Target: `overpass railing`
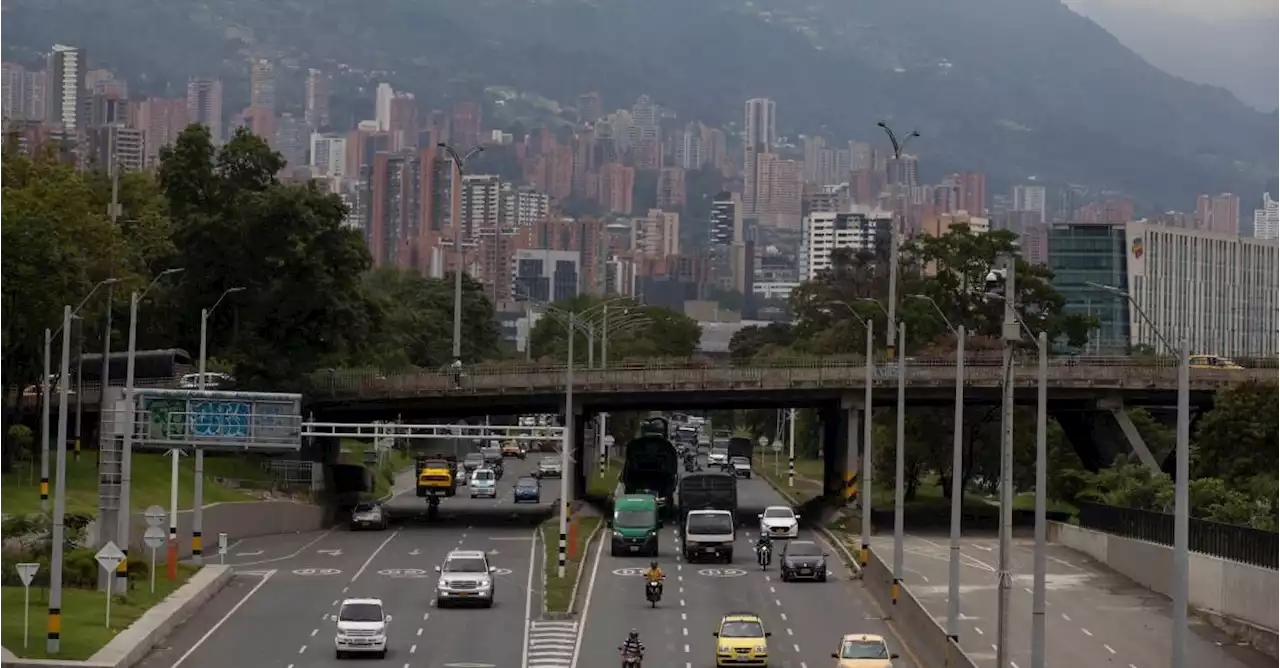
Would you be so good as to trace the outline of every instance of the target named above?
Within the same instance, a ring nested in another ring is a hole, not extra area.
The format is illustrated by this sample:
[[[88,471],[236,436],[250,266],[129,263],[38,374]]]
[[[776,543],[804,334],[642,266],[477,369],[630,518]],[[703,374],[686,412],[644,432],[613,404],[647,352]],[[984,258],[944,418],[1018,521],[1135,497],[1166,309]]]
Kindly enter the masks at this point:
[[[795,358],[756,361],[749,364],[711,363],[704,360],[667,360],[615,365],[605,369],[574,369],[574,387],[577,392],[651,391],[831,389],[862,388],[865,378],[865,366],[861,359]],[[321,370],[307,378],[308,392],[314,396],[373,398],[425,396],[524,394],[562,392],[568,378],[563,364],[499,364],[388,374],[376,371]],[[1079,357],[1051,358],[1049,374],[1053,387],[1116,389],[1172,389],[1176,387],[1177,361],[1169,358]],[[953,387],[956,372],[953,358],[907,358],[905,382],[912,387]],[[1276,378],[1275,367],[1243,369],[1192,369],[1192,389],[1215,389],[1253,378]],[[999,387],[1004,376],[999,356],[977,355],[966,359],[966,385],[974,387]],[[1017,357],[1010,375],[1015,386],[1031,387],[1037,383],[1037,370],[1034,357]],[[898,365],[887,358],[876,359],[874,375],[876,385],[896,385]]]
[[[148,378],[135,378],[135,388],[168,388],[177,387],[180,381],[180,376],[172,377]],[[100,381],[84,382],[80,391],[84,394],[80,401],[86,405],[95,406],[100,403],[102,385]],[[41,399],[42,389],[37,385],[27,387],[21,395],[21,400],[24,405],[38,405]],[[56,382],[50,391],[51,404],[56,405],[59,399],[58,388]],[[124,388],[125,378],[111,378],[107,386]],[[69,401],[74,402],[77,397],[77,389],[73,380],[68,395]]]
[[[1280,565],[1280,535],[1250,527],[1189,518],[1189,550],[1274,570]],[[1083,527],[1124,537],[1172,546],[1174,531],[1174,516],[1166,513],[1091,503],[1079,503],[1079,524]]]

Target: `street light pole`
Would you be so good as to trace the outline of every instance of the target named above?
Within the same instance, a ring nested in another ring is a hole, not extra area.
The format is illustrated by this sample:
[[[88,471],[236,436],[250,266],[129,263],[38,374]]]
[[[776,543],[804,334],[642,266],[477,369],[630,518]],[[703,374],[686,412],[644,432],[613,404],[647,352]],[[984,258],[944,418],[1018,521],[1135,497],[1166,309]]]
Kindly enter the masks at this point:
[[[897,358],[898,362],[896,428],[895,481],[894,537],[894,566],[892,596],[892,601],[895,606],[899,598],[904,572],[904,540],[905,520],[904,516],[905,470],[905,406],[906,368],[905,364],[906,326],[905,321],[897,323],[899,349]]]
[[[195,466],[193,488],[194,492],[193,505],[192,540],[192,561],[199,566],[202,562],[202,527],[203,493],[204,455],[202,447],[195,447]],[[234,287],[224,290],[212,307],[201,310],[199,355],[197,389],[202,392],[206,389],[207,339],[208,318],[228,295],[244,291],[245,287]]]
[[[866,329],[865,340],[865,374],[864,383],[863,436],[862,442],[863,454],[863,474],[861,504],[862,515],[860,563],[863,569],[868,566],[872,520],[873,472],[872,465],[872,421],[874,373],[874,319],[869,317],[863,321]]]
[[[1012,521],[1013,419],[1014,396],[1012,379],[1013,344],[1021,338],[1015,305],[1015,258],[1005,256],[1003,261],[1005,273],[1003,345],[1002,432],[1000,462],[1000,521],[998,571],[998,607],[996,661],[997,668],[1006,668],[1008,664],[1008,645],[1011,584],[1012,577],[1010,571]]]
[[[886,343],[890,358],[894,355],[897,305],[897,289],[900,249],[900,238],[902,223],[900,208],[894,212],[893,227],[890,243],[890,265],[888,305],[888,325],[886,333]],[[920,136],[918,132],[913,130],[900,142],[897,136],[885,121],[881,121],[876,124],[886,133],[891,143],[895,158],[895,162],[899,162],[906,145],[912,138]],[[895,179],[895,193],[898,184]]]
[[[43,370],[41,384],[42,399],[41,414],[41,466],[40,497],[41,511],[46,515],[49,511],[49,470],[50,434],[51,367],[51,352],[53,332],[46,327],[44,334],[44,345]]]
[[[461,330],[462,316],[462,275],[464,259],[462,247],[462,234],[461,221],[454,220],[456,231],[454,242],[456,261],[454,287],[453,340],[453,355],[455,364],[460,362],[462,334]],[[451,147],[442,141],[436,145],[445,151],[456,167],[458,177],[458,181],[450,191],[450,200],[455,188],[462,189],[466,165],[473,157],[483,151],[483,147],[479,146],[473,148],[462,157]]]
[[[1046,654],[1046,583],[1047,575],[1046,554],[1047,450],[1047,394],[1048,372],[1048,341],[1046,332],[1041,331],[1036,339],[1039,350],[1038,370],[1035,490],[1035,541],[1033,587],[1032,632],[1032,668],[1045,668]]]
[[[570,497],[569,478],[571,474],[569,454],[573,446],[574,433],[576,429],[573,401],[574,379],[573,373],[574,361],[575,317],[573,313],[568,313],[568,352],[566,373],[564,430],[561,457],[561,464],[559,534],[557,578],[564,579],[566,570],[567,549]]]
[[[1090,282],[1085,284],[1125,299],[1167,351],[1175,351],[1178,356],[1177,416],[1175,454],[1174,527],[1174,549],[1172,595],[1173,602],[1171,664],[1172,668],[1186,668],[1187,656],[1189,569],[1189,486],[1190,469],[1189,438],[1189,381],[1190,371],[1188,339],[1184,338],[1175,347],[1155,325],[1131,294],[1116,287]]]

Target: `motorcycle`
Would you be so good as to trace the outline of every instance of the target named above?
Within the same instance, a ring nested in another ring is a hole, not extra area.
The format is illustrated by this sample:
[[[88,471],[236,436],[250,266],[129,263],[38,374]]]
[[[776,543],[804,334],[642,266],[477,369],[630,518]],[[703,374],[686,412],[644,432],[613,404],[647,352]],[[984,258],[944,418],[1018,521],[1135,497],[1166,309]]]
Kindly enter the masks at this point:
[[[437,518],[439,513],[439,508],[440,502],[439,497],[432,495],[428,498],[428,518],[433,520]]]
[[[646,600],[650,602],[652,607],[656,607],[657,602],[661,599],[661,594],[662,588],[660,582],[651,581],[646,583]]]
[[[771,548],[767,545],[762,545],[757,547],[757,563],[761,566],[761,570],[767,570],[771,561]]]
[[[618,649],[622,654],[622,668],[641,668],[642,655],[639,651],[632,649],[624,649],[621,645]]]

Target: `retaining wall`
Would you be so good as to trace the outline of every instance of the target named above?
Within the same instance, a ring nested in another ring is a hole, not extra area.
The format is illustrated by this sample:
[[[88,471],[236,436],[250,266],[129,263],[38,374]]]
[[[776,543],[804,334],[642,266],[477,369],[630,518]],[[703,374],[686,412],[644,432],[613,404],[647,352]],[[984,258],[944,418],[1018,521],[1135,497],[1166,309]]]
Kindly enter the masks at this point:
[[[977,668],[975,664],[954,641],[948,638],[944,629],[905,586],[901,587],[897,605],[892,601],[892,572],[872,548],[866,568],[862,572],[862,580],[865,588],[897,626],[902,637],[907,638],[911,648],[924,667]]]
[[[219,532],[227,532],[229,542],[256,536],[313,531],[327,528],[331,522],[331,513],[321,506],[290,501],[248,501],[210,504],[204,507],[202,534],[204,556],[216,556]],[[179,512],[178,531],[181,559],[191,555],[192,510]],[[149,556],[142,542],[143,534],[148,527],[142,513],[135,513],[132,517],[130,552],[145,557]],[[91,545],[96,545],[96,527],[91,525],[88,536]],[[167,517],[161,527],[167,534],[169,525]],[[157,553],[159,558],[163,558],[163,546]]]
[[[1277,571],[1194,552],[1189,553],[1189,586],[1188,597],[1190,605],[1206,615],[1214,625],[1248,641],[1256,648],[1272,657],[1277,657],[1277,631],[1280,614],[1280,575]],[[1173,550],[1169,546],[1114,535],[1059,522],[1049,522],[1048,539],[1083,553],[1152,591],[1169,596],[1173,578]]]

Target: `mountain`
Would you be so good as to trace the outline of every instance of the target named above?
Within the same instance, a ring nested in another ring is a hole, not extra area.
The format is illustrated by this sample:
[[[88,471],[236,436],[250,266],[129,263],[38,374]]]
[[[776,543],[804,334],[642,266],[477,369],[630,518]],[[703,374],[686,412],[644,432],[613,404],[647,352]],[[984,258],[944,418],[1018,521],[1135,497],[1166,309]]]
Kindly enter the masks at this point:
[[[791,136],[804,132],[884,143],[873,123],[880,119],[922,132],[914,147],[930,180],[954,169],[987,171],[993,190],[1032,177],[1049,185],[1075,183],[1123,191],[1143,203],[1187,209],[1199,192],[1233,191],[1249,196],[1277,173],[1275,116],[1250,109],[1225,90],[1187,82],[1153,67],[1100,27],[1054,0],[496,0],[271,0],[9,0],[0,26],[6,57],[22,58],[59,42],[84,46],[95,64],[120,70],[134,83],[144,71],[152,84],[179,83],[192,74],[221,74],[243,97],[249,55],[273,56],[297,66],[375,73],[431,102],[490,85],[508,85],[564,101],[598,89],[609,107],[628,106],[642,92],[687,119],[740,124],[744,99],[763,95],[778,100],[779,132]]]

